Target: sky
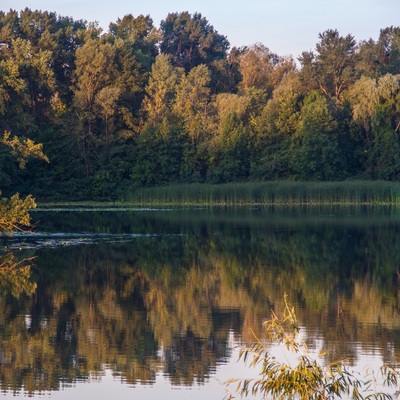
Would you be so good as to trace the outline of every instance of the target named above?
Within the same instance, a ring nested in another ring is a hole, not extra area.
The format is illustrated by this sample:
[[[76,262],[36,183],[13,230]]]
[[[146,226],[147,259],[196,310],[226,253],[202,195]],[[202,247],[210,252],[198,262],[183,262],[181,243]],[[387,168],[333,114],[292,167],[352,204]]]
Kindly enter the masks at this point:
[[[304,51],[314,50],[318,40],[318,34],[330,29],[337,29],[341,36],[353,35],[357,41],[372,39],[377,40],[381,29],[391,26],[400,26],[400,0],[229,0],[116,0],[112,1],[100,0],[0,0],[0,10],[5,12],[11,9],[19,11],[27,7],[33,10],[52,11],[62,16],[69,16],[76,20],[83,19],[89,22],[97,21],[102,28],[107,32],[109,23],[113,22],[127,14],[138,15],[150,15],[156,27],[159,27],[160,23],[169,13],[187,11],[191,13],[200,12],[219,34],[226,36],[232,47],[261,43],[280,56],[291,55],[296,58]]]

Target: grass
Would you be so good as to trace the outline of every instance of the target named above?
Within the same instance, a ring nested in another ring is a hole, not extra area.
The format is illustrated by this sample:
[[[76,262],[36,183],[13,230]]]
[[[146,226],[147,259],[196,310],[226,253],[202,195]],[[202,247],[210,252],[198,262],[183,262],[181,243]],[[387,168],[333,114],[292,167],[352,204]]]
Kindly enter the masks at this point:
[[[358,205],[371,204],[375,205],[392,204],[400,204],[400,182],[374,181],[311,182],[283,181],[272,181],[268,182],[258,182],[232,183],[216,185],[206,184],[186,184],[136,189],[128,198],[124,199],[124,203],[143,205],[170,205],[177,204],[226,205],[271,204],[294,205],[299,204],[316,205],[327,204]]]

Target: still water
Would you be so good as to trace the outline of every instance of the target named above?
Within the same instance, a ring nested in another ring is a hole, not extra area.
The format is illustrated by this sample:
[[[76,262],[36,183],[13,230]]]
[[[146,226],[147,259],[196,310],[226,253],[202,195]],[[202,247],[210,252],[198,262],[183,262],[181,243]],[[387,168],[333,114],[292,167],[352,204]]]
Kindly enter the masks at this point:
[[[303,336],[311,351],[322,348],[328,351],[326,362],[346,358],[350,367],[360,371],[386,364],[398,367],[400,359],[400,210],[385,208],[288,208],[98,209],[52,209],[34,211],[35,234],[17,234],[2,242],[3,259],[19,260],[32,257],[32,267],[21,268],[17,274],[0,276],[0,395],[6,398],[97,399],[223,399],[226,394],[225,380],[256,376],[257,372],[238,361],[238,348],[263,335],[262,324],[272,311],[282,311],[284,292],[295,307]]]

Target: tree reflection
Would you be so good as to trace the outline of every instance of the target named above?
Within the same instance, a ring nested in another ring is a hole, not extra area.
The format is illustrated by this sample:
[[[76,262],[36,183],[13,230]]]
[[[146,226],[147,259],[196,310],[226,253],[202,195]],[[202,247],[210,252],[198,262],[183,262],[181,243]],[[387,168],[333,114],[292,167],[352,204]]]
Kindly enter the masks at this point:
[[[16,256],[11,252],[4,254],[0,254],[0,296],[4,295],[4,293],[9,293],[16,298],[18,298],[23,294],[32,295],[36,288],[36,283],[31,281],[31,266],[33,258],[26,258],[18,260]]]
[[[397,365],[400,361],[399,280],[398,275],[400,236],[394,234],[397,226],[343,227],[299,225],[284,229],[243,229],[222,224],[217,228],[210,222],[194,228],[202,233],[172,236],[140,237],[127,243],[105,243],[89,246],[37,250],[36,269],[30,271],[25,264],[19,266],[22,276],[33,273],[34,283],[30,279],[0,280],[0,382],[2,390],[34,392],[58,389],[67,383],[102,375],[106,367],[128,384],[153,384],[158,373],[165,375],[173,385],[190,385],[207,381],[219,365],[229,359],[233,337],[239,341],[251,341],[254,334],[261,336],[263,319],[283,307],[283,293],[288,292],[289,302],[296,305],[298,318],[304,326],[310,348],[320,346],[328,350],[330,359],[348,358],[356,362],[359,349],[365,347],[381,353],[382,360]],[[1,265],[11,265],[16,259],[9,253]]]

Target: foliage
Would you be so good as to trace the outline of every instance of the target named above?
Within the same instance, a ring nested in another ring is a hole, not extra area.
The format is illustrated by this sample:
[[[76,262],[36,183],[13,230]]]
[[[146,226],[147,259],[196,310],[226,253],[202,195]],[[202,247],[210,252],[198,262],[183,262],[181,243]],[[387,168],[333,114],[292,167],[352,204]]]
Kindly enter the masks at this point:
[[[183,71],[172,66],[169,56],[161,53],[156,59],[153,65],[146,89],[146,97],[144,98],[142,107],[144,112],[146,113],[145,122],[155,126],[161,123],[171,112],[172,105],[175,97],[178,83]]]
[[[12,155],[18,159],[20,168],[24,170],[28,158],[33,157],[39,158],[49,163],[48,157],[43,153],[43,145],[34,143],[31,139],[27,138],[26,139],[22,139],[16,136],[10,137],[11,133],[7,130],[0,141],[0,143],[10,148]]]
[[[297,66],[291,56],[280,56],[261,43],[229,49],[229,40],[217,31],[201,13],[169,13],[157,28],[149,15],[126,15],[109,24],[109,31],[104,33],[98,24],[56,15],[52,12],[27,9],[0,13],[0,131],[24,132],[25,138],[16,142],[8,135],[2,143],[23,154],[22,144],[38,155],[44,149],[52,167],[40,162],[31,162],[29,170],[19,170],[11,160],[9,152],[0,149],[0,180],[3,193],[10,197],[13,193],[31,193],[38,199],[112,200],[129,195],[134,188],[169,183],[205,183],[271,180],[317,180],[328,181],[378,179],[398,182],[399,115],[400,27],[382,28],[378,39],[357,43],[352,34],[342,35],[333,28],[320,33],[314,50],[302,53]]]
[[[338,102],[342,101],[342,95],[352,82],[356,79],[355,64],[356,41],[352,35],[342,37],[337,30],[330,29],[319,34],[319,41],[316,46],[316,55],[312,52],[304,52],[299,59],[303,68],[301,74],[304,81],[309,80],[306,84],[311,89],[319,89],[328,98],[333,98]]]
[[[10,234],[15,231],[25,228],[25,229],[30,227],[30,221],[29,210],[30,210],[36,207],[33,197],[29,195],[25,199],[21,199],[18,194],[14,194],[10,199],[4,198],[5,197],[0,198],[0,235],[5,234]]]
[[[29,195],[24,199],[20,199],[18,192],[9,199],[0,196],[0,235],[5,234],[9,234],[17,230],[24,228],[28,228],[30,225],[30,221],[29,210],[36,207],[33,197]],[[11,152],[18,160],[21,169],[25,168],[28,157],[36,157],[49,162],[48,158],[42,153],[42,144],[35,144],[31,139],[22,139],[15,136],[10,139],[10,132],[5,132],[2,139],[1,138],[0,143],[12,149]]]
[[[173,65],[184,68],[186,72],[199,65],[204,64],[208,66],[215,60],[223,59],[229,46],[229,43],[225,36],[219,34],[209,22],[199,12],[192,15],[187,12],[181,13],[170,13],[161,23],[160,28],[163,34],[160,48],[162,53],[171,55]]]
[[[261,366],[260,378],[253,380],[243,380],[239,382],[237,391],[241,396],[256,395],[260,395],[264,398],[271,396],[272,399],[327,400],[339,399],[345,396],[355,400],[370,399],[393,399],[390,394],[383,392],[376,392],[372,380],[362,380],[346,366],[346,360],[335,361],[325,365],[318,359],[326,355],[323,350],[319,352],[318,358],[314,358],[309,352],[307,344],[298,337],[300,329],[298,321],[293,307],[289,306],[285,294],[285,302],[282,316],[277,316],[272,310],[270,319],[264,322],[265,332],[269,340],[276,343],[295,355],[296,359],[295,363],[282,362],[275,357],[260,339],[249,349],[241,349],[240,358],[246,362],[251,357],[250,366]],[[398,374],[395,370],[383,366],[382,371],[385,385],[389,388],[396,387]]]

